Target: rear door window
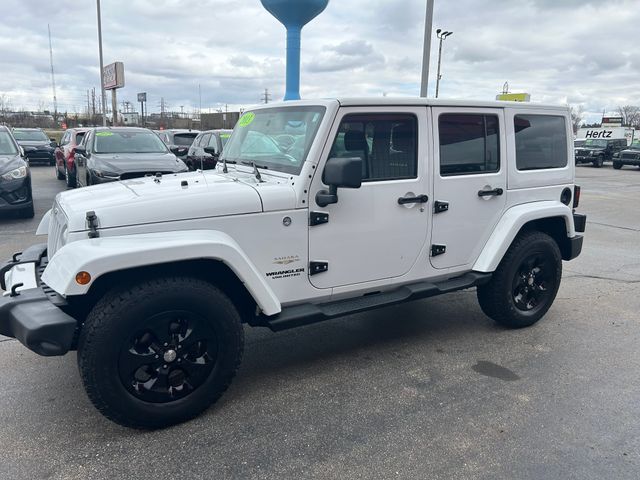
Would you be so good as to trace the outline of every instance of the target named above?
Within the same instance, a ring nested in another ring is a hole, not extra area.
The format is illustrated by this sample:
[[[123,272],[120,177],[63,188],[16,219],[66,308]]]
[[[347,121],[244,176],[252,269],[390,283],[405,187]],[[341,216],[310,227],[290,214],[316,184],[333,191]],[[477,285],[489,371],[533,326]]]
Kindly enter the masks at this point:
[[[488,114],[448,113],[440,115],[438,121],[440,149],[440,176],[446,176],[493,173],[500,171],[500,155],[499,120],[497,116]]]
[[[519,114],[514,116],[514,120],[516,155],[516,168],[521,171],[554,168],[563,168],[568,164],[567,145],[567,136],[565,120],[564,116]]]

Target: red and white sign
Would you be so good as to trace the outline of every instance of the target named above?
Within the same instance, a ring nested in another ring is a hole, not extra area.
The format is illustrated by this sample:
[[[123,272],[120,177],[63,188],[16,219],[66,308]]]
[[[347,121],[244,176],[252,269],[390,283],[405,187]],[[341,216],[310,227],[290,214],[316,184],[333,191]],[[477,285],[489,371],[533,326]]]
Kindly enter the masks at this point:
[[[124,78],[124,64],[121,62],[115,62],[104,67],[103,72],[104,89],[110,90],[124,87],[125,83]]]

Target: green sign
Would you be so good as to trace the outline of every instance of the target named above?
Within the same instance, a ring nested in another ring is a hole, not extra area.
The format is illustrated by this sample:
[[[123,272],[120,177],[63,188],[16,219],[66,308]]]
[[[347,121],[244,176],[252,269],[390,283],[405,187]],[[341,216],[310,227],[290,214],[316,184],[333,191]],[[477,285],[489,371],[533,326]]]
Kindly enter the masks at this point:
[[[112,133],[114,132],[107,131],[103,131],[101,132],[97,132],[96,135],[98,137],[106,137],[115,135]]]

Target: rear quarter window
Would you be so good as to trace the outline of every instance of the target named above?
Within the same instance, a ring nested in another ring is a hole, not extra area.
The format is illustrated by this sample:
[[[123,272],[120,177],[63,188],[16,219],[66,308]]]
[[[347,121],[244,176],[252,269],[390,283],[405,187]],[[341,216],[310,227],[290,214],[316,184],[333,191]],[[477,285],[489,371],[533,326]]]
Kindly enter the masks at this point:
[[[516,168],[521,171],[566,167],[568,162],[567,147],[567,137],[565,120],[564,116],[519,114],[514,117],[516,156]]]

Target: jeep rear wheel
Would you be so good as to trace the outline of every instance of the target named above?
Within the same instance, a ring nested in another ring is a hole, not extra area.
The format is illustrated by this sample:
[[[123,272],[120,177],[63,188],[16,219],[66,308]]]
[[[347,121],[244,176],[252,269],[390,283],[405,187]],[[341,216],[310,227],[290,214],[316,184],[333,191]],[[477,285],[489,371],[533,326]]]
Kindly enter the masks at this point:
[[[193,418],[214,403],[228,387],[240,363],[243,347],[243,330],[238,312],[229,299],[217,288],[201,280],[185,277],[171,277],[147,281],[111,292],[101,299],[90,313],[81,332],[78,350],[78,363],[83,383],[90,399],[99,411],[114,422],[129,427],[151,429],[164,427]]]
[[[477,294],[480,305],[484,313],[498,323],[509,328],[520,328],[532,325],[542,318],[551,306],[556,296],[560,283],[562,271],[562,261],[559,249],[555,241],[548,234],[533,231],[518,236],[505,255],[488,284],[478,287]]]

